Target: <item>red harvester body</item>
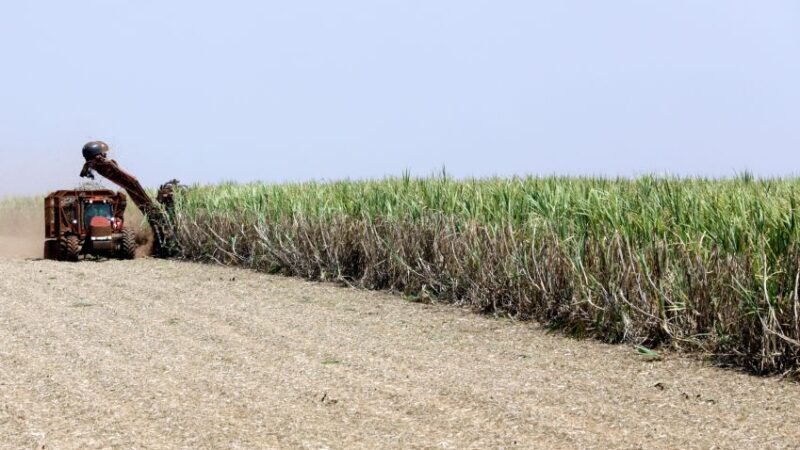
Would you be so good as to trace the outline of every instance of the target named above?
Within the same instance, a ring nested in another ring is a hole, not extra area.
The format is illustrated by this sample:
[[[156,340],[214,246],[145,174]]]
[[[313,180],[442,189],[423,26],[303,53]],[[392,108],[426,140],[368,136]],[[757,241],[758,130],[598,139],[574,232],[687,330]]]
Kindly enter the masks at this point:
[[[123,259],[132,259],[135,255],[137,245],[134,232],[131,228],[125,227],[124,217],[127,201],[125,194],[103,189],[96,190],[63,190],[52,193],[45,198],[45,242],[44,255],[46,259],[55,259],[65,261],[77,261],[82,255],[91,255],[111,257]]]

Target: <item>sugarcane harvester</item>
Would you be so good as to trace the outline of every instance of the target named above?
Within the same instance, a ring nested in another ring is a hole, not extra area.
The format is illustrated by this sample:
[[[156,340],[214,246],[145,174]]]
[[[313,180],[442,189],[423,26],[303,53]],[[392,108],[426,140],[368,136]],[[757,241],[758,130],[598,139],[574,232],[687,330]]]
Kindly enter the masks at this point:
[[[80,188],[72,190],[60,190],[49,194],[45,199],[45,231],[44,258],[65,261],[78,261],[82,255],[102,256],[121,259],[132,259],[136,256],[137,248],[135,231],[125,223],[124,213],[127,205],[127,196],[123,193],[105,189]]]
[[[112,159],[108,158],[109,146],[103,142],[97,141],[86,143],[82,151],[85,163],[79,176],[86,178],[94,179],[95,172],[127,191],[128,196],[146,217],[154,235],[153,254],[159,257],[169,257],[177,255],[180,251],[171,219],[172,209],[174,202],[174,195],[181,186],[177,180],[173,180],[161,186],[157,196],[159,203],[153,201],[136,178],[121,168],[117,162]]]

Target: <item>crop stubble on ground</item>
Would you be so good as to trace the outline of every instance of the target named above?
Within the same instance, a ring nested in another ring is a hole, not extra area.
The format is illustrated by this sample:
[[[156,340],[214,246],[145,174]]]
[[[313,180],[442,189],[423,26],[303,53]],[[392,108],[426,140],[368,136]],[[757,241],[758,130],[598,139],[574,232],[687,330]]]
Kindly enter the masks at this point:
[[[549,335],[534,326],[478,316],[453,308],[409,303],[398,297],[217,267],[153,260],[86,262],[78,264],[0,259],[0,448],[8,448],[456,448],[798,448],[800,444],[800,386],[717,369],[695,360],[671,356],[662,362],[644,362],[627,347],[577,341]]]

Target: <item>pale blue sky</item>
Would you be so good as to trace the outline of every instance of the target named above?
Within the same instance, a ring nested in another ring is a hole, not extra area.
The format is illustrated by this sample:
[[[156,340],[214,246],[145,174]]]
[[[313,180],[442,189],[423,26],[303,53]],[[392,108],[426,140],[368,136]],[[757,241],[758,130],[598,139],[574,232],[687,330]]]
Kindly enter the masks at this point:
[[[649,172],[721,176],[748,170],[764,175],[797,174],[800,157],[800,2],[717,0],[601,1],[345,0],[331,1],[25,0],[0,5],[0,195],[36,192],[78,184],[83,142],[99,138],[112,144],[114,157],[151,187],[174,176],[188,182],[357,178],[399,174],[405,169],[424,176],[445,166],[455,176],[535,173],[633,175]]]

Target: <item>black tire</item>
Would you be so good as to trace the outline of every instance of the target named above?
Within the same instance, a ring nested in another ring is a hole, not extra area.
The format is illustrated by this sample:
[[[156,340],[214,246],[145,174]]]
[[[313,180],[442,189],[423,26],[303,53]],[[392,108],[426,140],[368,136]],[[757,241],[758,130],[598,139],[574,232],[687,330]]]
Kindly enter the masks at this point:
[[[59,239],[58,243],[59,257],[60,261],[76,262],[79,260],[82,250],[81,242],[77,236],[67,236]]]
[[[137,248],[136,237],[134,231],[128,228],[124,228],[122,232],[123,235],[119,251],[119,259],[134,259],[136,252]]]
[[[46,240],[44,244],[44,254],[43,256],[45,260],[53,260],[57,259],[58,255],[58,242],[55,240]]]

